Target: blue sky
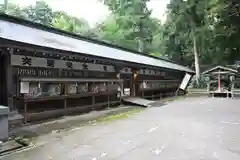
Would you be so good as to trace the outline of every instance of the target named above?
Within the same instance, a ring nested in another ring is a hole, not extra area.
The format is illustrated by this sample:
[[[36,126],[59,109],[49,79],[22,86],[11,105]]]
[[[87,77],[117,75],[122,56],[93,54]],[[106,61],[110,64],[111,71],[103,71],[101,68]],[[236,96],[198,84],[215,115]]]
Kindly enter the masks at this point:
[[[109,14],[109,12],[106,6],[105,6],[97,0],[46,0],[49,5],[54,9],[52,10],[61,10],[66,12],[71,15],[78,17],[81,17],[87,20],[91,26],[92,26],[98,22],[99,22],[103,21],[105,17]],[[169,2],[171,0],[152,0],[148,3],[148,7],[153,10],[152,16],[164,21],[164,14],[166,10],[166,6]],[[33,4],[37,1],[35,0],[10,0],[8,1],[12,3],[19,4],[20,6],[24,6]],[[0,1],[4,1],[2,0],[0,0]]]

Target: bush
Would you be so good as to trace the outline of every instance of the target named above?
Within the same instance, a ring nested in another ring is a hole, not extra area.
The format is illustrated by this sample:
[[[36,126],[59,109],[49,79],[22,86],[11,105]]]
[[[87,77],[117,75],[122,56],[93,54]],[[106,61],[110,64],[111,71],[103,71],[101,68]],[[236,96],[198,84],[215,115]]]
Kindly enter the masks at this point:
[[[190,88],[197,88],[202,89],[203,88],[207,88],[207,82],[204,76],[202,75],[200,75],[199,84],[199,86],[197,85],[196,80],[196,76],[194,76],[191,80],[189,87]]]

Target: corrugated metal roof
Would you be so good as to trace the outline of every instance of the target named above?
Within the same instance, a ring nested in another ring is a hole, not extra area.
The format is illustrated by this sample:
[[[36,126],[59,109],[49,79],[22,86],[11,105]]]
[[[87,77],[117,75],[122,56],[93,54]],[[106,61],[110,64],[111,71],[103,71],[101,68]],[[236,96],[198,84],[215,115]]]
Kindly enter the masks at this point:
[[[164,60],[138,54],[128,51],[119,49],[88,41],[71,37],[71,35],[67,36],[58,34],[56,33],[50,32],[46,29],[39,29],[33,26],[37,24],[29,22],[25,25],[18,22],[8,21],[6,17],[1,19],[0,15],[0,37],[6,39],[14,41],[46,47],[63,50],[65,51],[69,51],[101,57],[119,60],[142,64],[153,66],[160,67],[177,70],[194,73],[194,71],[186,67]],[[25,20],[20,20],[23,21]]]

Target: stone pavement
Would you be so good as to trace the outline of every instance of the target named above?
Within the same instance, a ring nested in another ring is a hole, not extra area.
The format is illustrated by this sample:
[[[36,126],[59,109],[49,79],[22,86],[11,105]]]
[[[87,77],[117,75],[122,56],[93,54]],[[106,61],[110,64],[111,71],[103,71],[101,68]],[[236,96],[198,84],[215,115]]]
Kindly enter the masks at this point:
[[[153,107],[131,116],[127,118],[103,124],[101,123],[72,129],[63,133],[56,133],[56,138],[49,140],[49,142],[30,149],[2,157],[3,160],[13,160],[17,159],[22,160],[105,160],[160,160],[158,159],[167,160],[240,160],[240,100],[234,99],[206,98],[188,98],[175,101],[161,107]]]
[[[55,120],[50,120],[43,122],[38,123],[24,126],[11,130],[9,134],[12,135],[23,135],[29,137],[42,136],[52,132],[67,130],[84,125],[88,123],[91,123],[97,119],[116,114],[123,113],[136,109],[140,108],[139,107],[130,105],[121,105],[115,108],[110,108],[99,111],[91,111],[91,112],[80,115],[72,116],[66,116],[58,118],[53,119]]]

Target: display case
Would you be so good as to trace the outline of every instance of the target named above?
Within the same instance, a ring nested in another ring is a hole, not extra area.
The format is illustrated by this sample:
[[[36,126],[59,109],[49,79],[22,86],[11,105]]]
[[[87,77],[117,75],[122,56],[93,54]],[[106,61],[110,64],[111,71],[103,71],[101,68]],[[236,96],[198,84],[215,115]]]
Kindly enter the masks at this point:
[[[89,83],[87,82],[83,82],[81,83],[77,83],[77,92],[78,94],[85,93],[89,92]]]
[[[166,95],[172,95],[177,89],[180,83],[180,81],[174,80],[144,80],[142,81],[138,81],[139,93],[138,91],[137,95],[142,97],[144,98],[151,99],[158,99],[165,96]]]
[[[24,82],[20,82],[20,94],[22,94],[24,98],[31,98],[46,97],[59,96],[65,94],[62,92],[63,86],[64,85],[60,83],[56,83],[34,82],[29,81],[31,82],[22,81]]]
[[[25,118],[25,122],[31,121],[44,115],[46,115],[49,117],[56,115],[72,114],[77,112],[83,112],[94,109],[100,109],[107,106],[111,106],[112,104],[121,103],[121,93],[122,80],[116,79],[66,79],[57,79],[53,82],[52,79],[42,78],[37,79],[29,78],[22,78],[19,83],[20,93],[19,97],[22,104],[21,111],[24,112]]]

